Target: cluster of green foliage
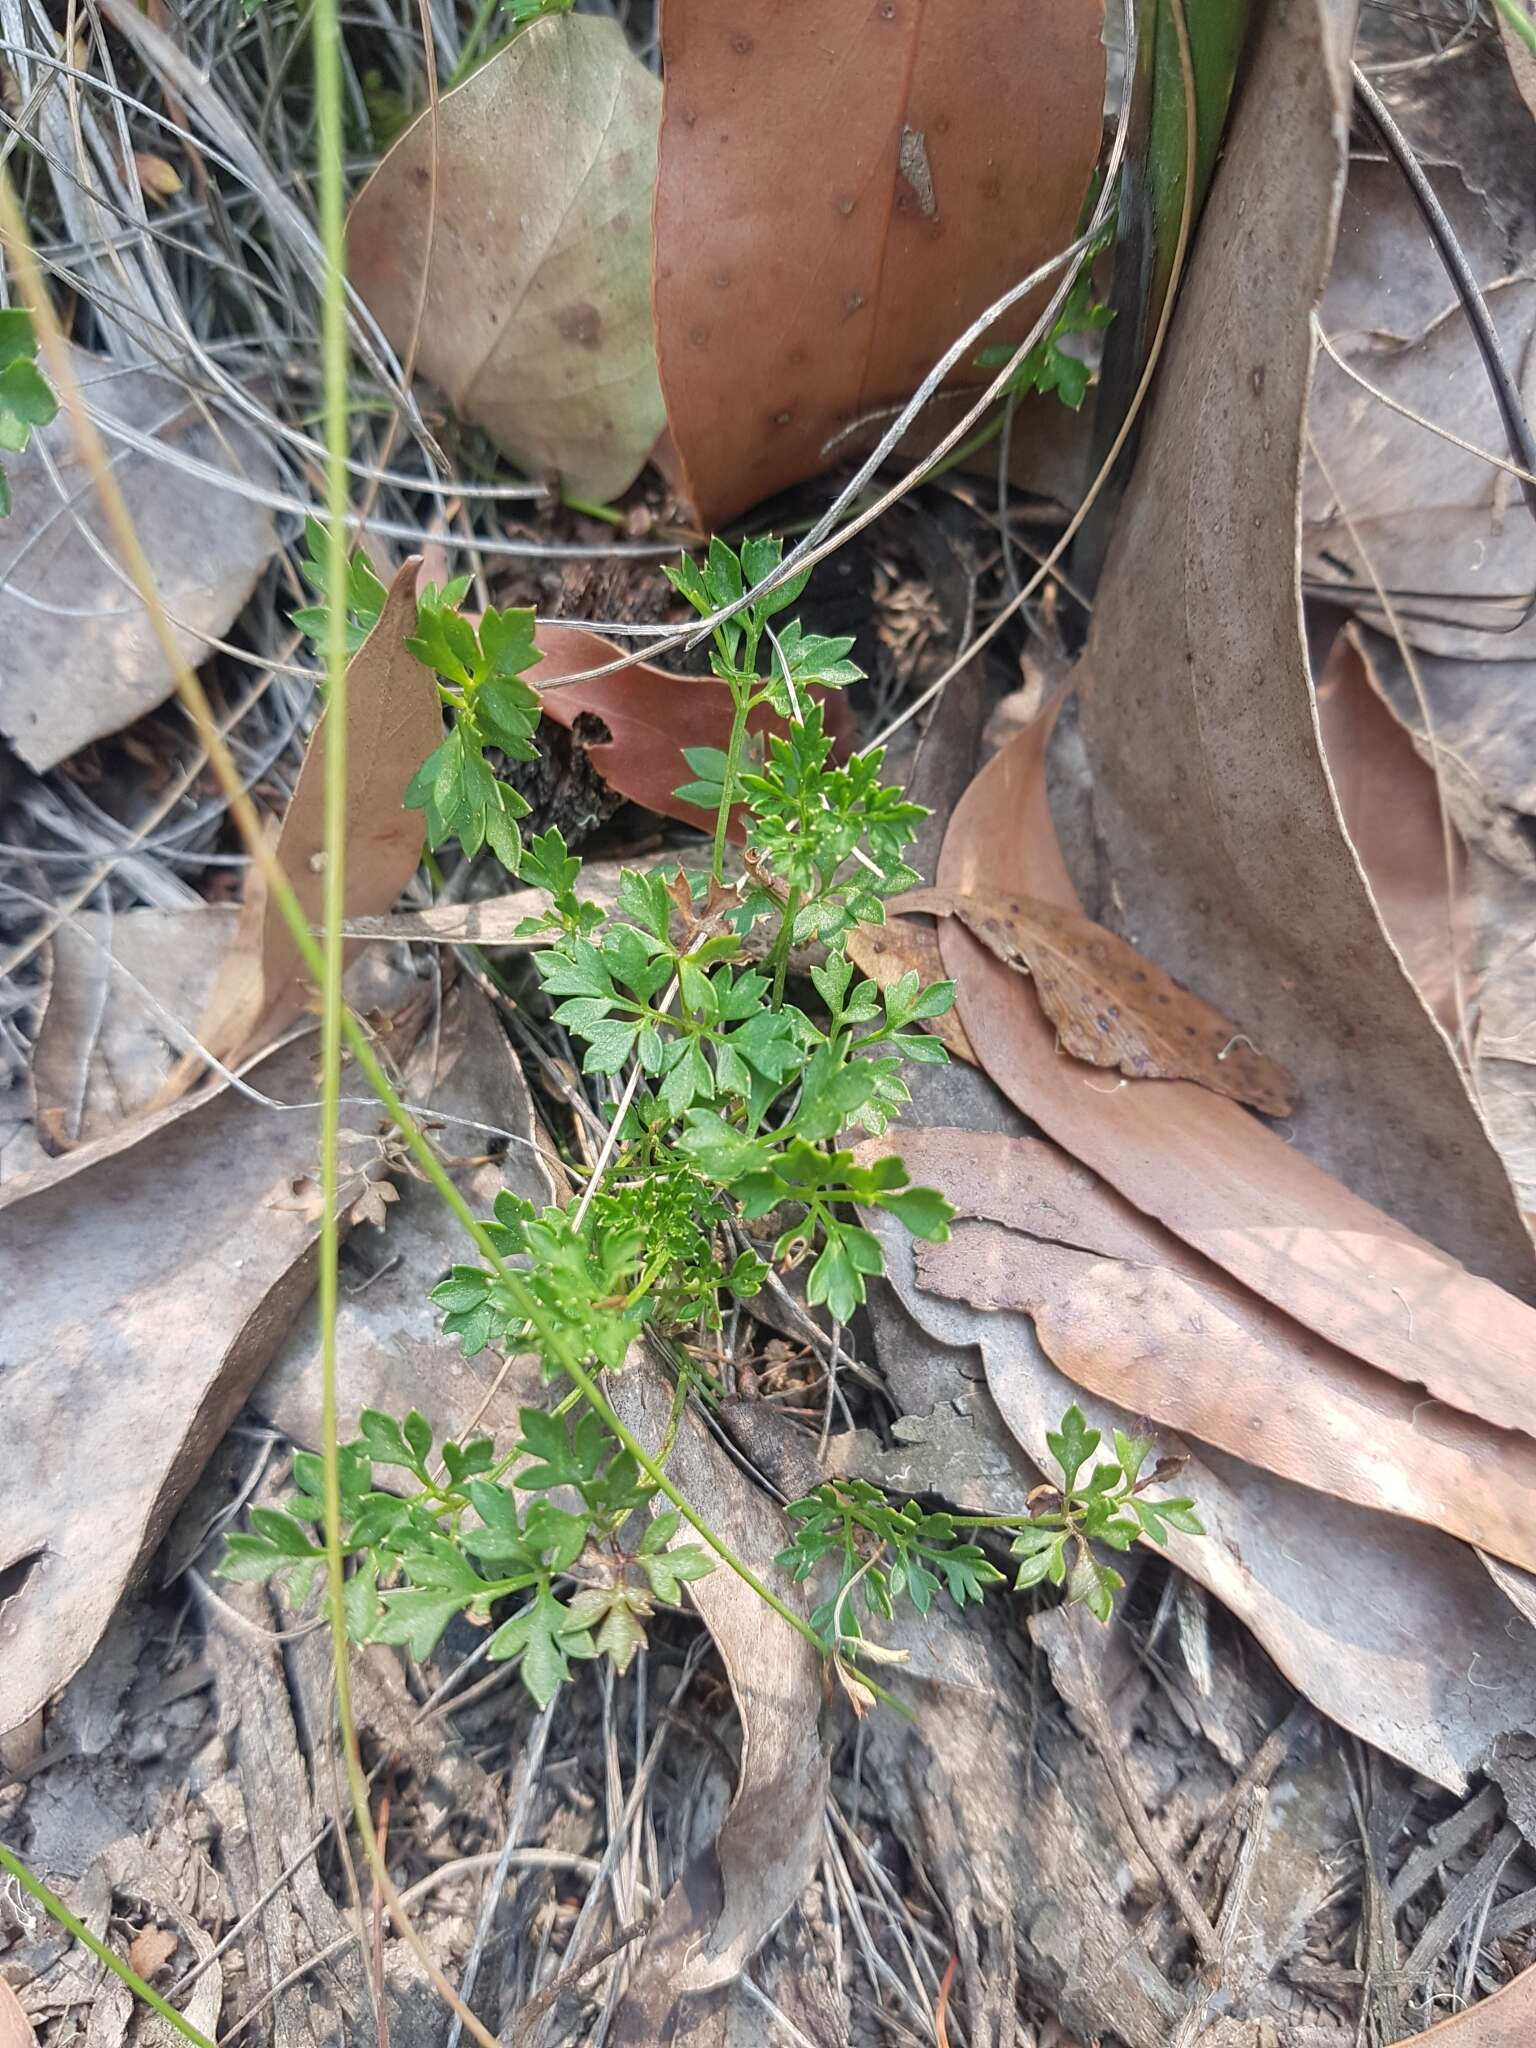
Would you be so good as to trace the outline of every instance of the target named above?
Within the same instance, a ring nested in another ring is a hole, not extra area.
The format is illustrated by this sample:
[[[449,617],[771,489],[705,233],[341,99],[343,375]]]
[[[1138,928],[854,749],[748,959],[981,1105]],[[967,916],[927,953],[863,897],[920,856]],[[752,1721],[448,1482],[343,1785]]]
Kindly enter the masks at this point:
[[[46,425],[56,416],[59,402],[36,362],[38,344],[30,316],[23,308],[0,309],[0,449],[18,453],[26,450],[34,427]],[[12,508],[9,481],[0,467],[0,516],[8,516]]]
[[[1107,328],[1114,316],[1113,307],[1095,298],[1091,269],[1094,258],[1110,245],[1115,230],[1109,225],[1090,247],[1048,335],[1028,351],[1009,380],[1007,390],[1019,399],[1035,391],[1045,394],[1054,392],[1062,404],[1075,411],[1080,410],[1092,379],[1092,368],[1083,358],[1060,345],[1066,337],[1089,334]],[[976,359],[978,368],[994,371],[1010,361],[1015,350],[1008,344],[993,344],[982,350]]]
[[[683,1341],[718,1328],[726,1307],[759,1291],[770,1267],[804,1264],[806,1300],[845,1325],[884,1266],[880,1241],[859,1215],[880,1210],[930,1242],[947,1237],[952,1208],[889,1152],[863,1159],[844,1142],[852,1131],[882,1135],[909,1099],[905,1063],[945,1061],[943,1044],[921,1028],[951,1007],[953,987],[908,974],[882,991],[846,955],[851,930],[883,918],[883,900],[915,880],[902,856],[925,812],[882,778],[882,752],[836,759],[821,695],[859,680],[849,641],[773,624],[805,589],[799,575],[714,627],[711,663],[733,706],[727,748],[688,750],[684,797],[717,817],[710,871],[624,872],[612,911],[580,896],[581,865],[554,828],[521,845],[522,800],[498,778],[495,757],[531,759],[540,698],[524,677],[538,660],[532,612],[488,610],[476,625],[462,615],[463,584],[422,594],[412,651],[433,674],[453,722],[405,798],[424,813],[433,847],[455,838],[469,858],[483,849],[549,895],[549,909],[524,923],[551,1018],[582,1050],[582,1068],[615,1095],[603,1167],[570,1202],[542,1210],[504,1190],[484,1228],[492,1258],[455,1266],[432,1294],[444,1328],[465,1350],[535,1353],[552,1381],[574,1381],[552,1411],[522,1410],[520,1441],[500,1454],[491,1439],[441,1445],[434,1472],[427,1420],[364,1412],[359,1439],[341,1449],[342,1547],[355,1562],[345,1607],[351,1635],[429,1653],[455,1614],[489,1625],[496,1603],[523,1598],[490,1638],[491,1658],[517,1657],[528,1690],[546,1702],[577,1658],[605,1655],[625,1669],[655,1608],[715,1565],[702,1546],[677,1543],[678,1513],[652,1514],[658,1487],[587,1401],[591,1374],[615,1374],[647,1333],[678,1366],[674,1429],[694,1380]],[[828,1560],[832,1584],[809,1625],[837,1661],[863,1640],[853,1607],[888,1617],[900,1597],[924,1613],[938,1590],[963,1607],[1005,1576],[974,1539],[983,1529],[1012,1536],[1021,1587],[1047,1581],[1104,1616],[1120,1579],[1091,1549],[1198,1527],[1187,1502],[1144,1500],[1146,1446],[1116,1437],[1117,1462],[1089,1467],[1100,1442],[1074,1407],[1053,1446],[1064,1476],[1017,1517],[967,1517],[891,1503],[876,1487],[835,1480],[791,1508],[795,1537],[781,1559],[803,1580]],[[231,1538],[223,1572],[246,1580],[316,1573],[324,1514],[317,1460],[300,1455],[293,1503],[252,1511],[250,1533]],[[780,542],[762,538],[668,571],[677,592],[708,618],[779,568]],[[348,622],[359,639],[378,618],[385,592],[363,557],[348,569]],[[799,1003],[788,995],[791,948],[815,940]],[[728,882],[724,849],[733,824],[744,841],[744,873]],[[324,536],[310,528],[308,574],[323,582]],[[781,728],[760,744],[748,722],[766,706]],[[404,1493],[375,1484],[379,1466],[409,1474]]]

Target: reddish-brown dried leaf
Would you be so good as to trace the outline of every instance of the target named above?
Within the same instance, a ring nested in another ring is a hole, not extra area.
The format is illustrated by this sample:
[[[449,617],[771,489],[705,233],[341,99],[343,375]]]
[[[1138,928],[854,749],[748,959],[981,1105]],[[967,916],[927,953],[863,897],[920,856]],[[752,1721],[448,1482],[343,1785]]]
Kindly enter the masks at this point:
[[[1011,1100],[1072,1155],[1102,1174],[1130,1200],[1271,1303],[1331,1342],[1410,1385],[1425,1386],[1440,1402],[1506,1429],[1531,1430],[1536,1313],[1365,1202],[1232,1102],[1187,1083],[1107,1089],[1058,1052],[1053,1028],[1034,1001],[1021,1001],[1016,977],[953,918],[940,925],[940,949],[957,989],[957,1008],[980,1062]],[[1046,720],[1012,740],[974,781],[953,815],[938,869],[941,885],[962,895],[979,886],[1027,891],[1064,908],[1079,909],[1056,839],[1044,787]]]
[[[1116,1068],[1132,1078],[1192,1081],[1275,1117],[1290,1113],[1295,1084],[1284,1068],[1258,1051],[1221,1013],[1183,988],[1126,941],[1080,914],[1033,896],[975,889],[961,895],[943,890],[915,890],[894,901],[895,909],[956,917],[1005,964],[1029,976],[1066,1052],[1098,1067]]]
[[[1536,1968],[1530,1967],[1492,1996],[1447,2018],[1421,2034],[1401,2038],[1435,2048],[1529,2048],[1536,2035]]]
[[[379,620],[348,666],[346,904],[349,917],[381,913],[392,907],[420,863],[424,839],[423,813],[402,808],[408,783],[443,737],[442,711],[432,676],[405,646],[416,624],[416,561],[413,557],[396,574]],[[198,1028],[198,1042],[220,1059],[231,1060],[273,1037],[312,1001],[307,969],[277,906],[268,900],[259,869],[252,865],[236,937]],[[323,716],[311,739],[276,840],[276,854],[312,926],[321,922],[324,888],[324,756],[327,719]],[[202,1066],[194,1054],[178,1071],[167,1091],[172,1094],[197,1076]]]
[[[536,642],[544,658],[528,677],[542,692],[542,715],[574,733],[596,771],[617,793],[655,813],[712,831],[714,814],[675,797],[676,788],[696,779],[683,757],[684,747],[727,747],[733,711],[726,686],[713,677],[675,676],[642,661],[606,677],[552,688],[559,678],[606,664],[629,650],[583,628],[547,623],[539,625]],[[840,692],[821,693],[828,729],[844,744],[852,738],[853,719]],[[782,722],[762,706],[749,721],[753,732],[784,731]],[[584,723],[598,720],[600,729]]]
[[[1438,1527],[1530,1569],[1536,1557],[1536,1442],[1423,1402],[1414,1391],[1329,1344],[1250,1293],[1049,1143],[956,1130],[902,1131],[897,1148],[915,1180],[936,1187],[955,1204],[960,1217],[947,1244],[916,1247],[917,1273],[925,1288],[978,1309],[1027,1311],[1052,1362],[1079,1387],[1290,1480],[1372,1509]]]
[[[859,925],[847,936],[846,951],[855,964],[884,991],[910,971],[917,971],[921,987],[947,978],[935,933],[928,928],[894,916],[881,925]],[[939,1038],[953,1057],[973,1066],[978,1063],[954,1008],[925,1023],[924,1027]]]
[[[1347,627],[1338,634],[1316,689],[1320,729],[1327,765],[1348,836],[1359,858],[1378,911],[1411,979],[1448,1034],[1458,1033],[1457,970],[1470,954],[1467,906],[1461,890],[1464,850],[1452,827],[1448,839],[1432,767],[1422,757],[1373,678],[1356,630]]]
[[[0,2048],[35,2048],[36,2038],[32,2025],[19,2000],[7,1981],[0,1977]]]
[[[870,407],[906,397],[974,316],[1070,239],[1101,143],[1104,62],[1101,0],[997,11],[968,0],[823,0],[812,10],[788,0],[664,0],[665,90],[654,215],[654,306],[661,380],[680,485],[706,529],[827,465],[826,442]],[[999,322],[988,340],[1022,339],[1050,287]],[[973,366],[961,364],[956,381],[978,381]]]
[[[176,1953],[179,1939],[174,1932],[151,1923],[140,1929],[133,1938],[128,1955],[129,1966],[146,1981],[151,1981]]]

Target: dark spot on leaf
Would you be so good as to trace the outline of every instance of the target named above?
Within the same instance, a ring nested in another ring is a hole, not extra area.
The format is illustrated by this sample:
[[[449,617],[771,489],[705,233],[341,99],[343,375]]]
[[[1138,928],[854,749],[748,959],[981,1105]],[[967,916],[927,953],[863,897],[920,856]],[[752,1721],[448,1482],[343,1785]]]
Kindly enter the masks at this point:
[[[565,341],[592,350],[599,347],[602,335],[602,321],[598,310],[590,302],[574,302],[561,310],[556,317],[557,330]]]
[[[754,47],[753,38],[743,35],[738,35],[732,38],[732,48],[735,53],[743,56],[749,54]]]

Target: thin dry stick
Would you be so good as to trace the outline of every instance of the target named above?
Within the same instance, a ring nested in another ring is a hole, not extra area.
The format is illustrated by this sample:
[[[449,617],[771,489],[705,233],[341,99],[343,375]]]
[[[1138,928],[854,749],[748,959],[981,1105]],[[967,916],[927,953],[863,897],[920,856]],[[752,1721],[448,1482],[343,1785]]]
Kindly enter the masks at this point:
[[[1153,1827],[1124,1760],[1120,1740],[1112,1726],[1098,1677],[1076,1631],[1082,1626],[1078,1613],[1068,1609],[1060,1641],[1069,1666],[1069,1704],[1074,1708],[1104,1768],[1134,1838],[1152,1866],[1193,1937],[1204,1963],[1214,1969],[1221,1965],[1223,1944],[1186,1876]]]
[[[647,1919],[636,1921],[621,1928],[592,1954],[556,1976],[529,1999],[513,2020],[508,2031],[508,2039],[516,2048],[531,2040],[534,2027],[566,1991],[574,1988],[586,1975],[645,1935],[651,1922]]]
[[[1466,440],[1448,428],[1431,420],[1400,401],[1368,379],[1340,353],[1314,312],[1312,319],[1313,330],[1319,344],[1340,371],[1380,404],[1436,437],[1523,482],[1536,485],[1536,475],[1505,456],[1498,455]]]

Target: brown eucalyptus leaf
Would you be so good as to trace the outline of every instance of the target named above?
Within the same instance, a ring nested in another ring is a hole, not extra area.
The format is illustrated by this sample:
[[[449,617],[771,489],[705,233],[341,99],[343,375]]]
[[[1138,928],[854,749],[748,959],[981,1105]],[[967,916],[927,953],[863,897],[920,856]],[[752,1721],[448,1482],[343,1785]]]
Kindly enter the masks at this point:
[[[349,915],[364,916],[389,910],[417,870],[424,843],[423,813],[402,807],[408,783],[443,738],[442,712],[432,676],[405,646],[416,620],[414,557],[396,573],[379,620],[349,664],[347,715],[346,907]],[[197,1029],[199,1043],[227,1062],[271,1039],[315,1001],[303,957],[276,905],[269,901],[259,868],[252,865],[236,938]],[[312,929],[321,924],[324,899],[324,799],[326,718],[323,714],[310,741],[274,848]],[[203,1065],[195,1053],[180,1065],[172,1085],[193,1080]]]
[[[96,739],[119,731],[172,696],[176,681],[100,510],[66,410],[36,432],[27,451],[5,456],[14,510],[0,527],[0,729],[29,767],[41,773]],[[194,398],[177,378],[147,365],[126,366],[73,348],[70,357],[87,403],[104,430],[115,471],[184,658],[196,666],[238,617],[278,542],[273,517],[261,498],[276,480],[259,436],[205,395]],[[119,441],[115,428],[148,445]]]
[[[404,355],[419,325],[418,364],[463,417],[480,426],[524,470],[557,474],[568,494],[603,501],[623,491],[637,475],[664,423],[650,313],[651,210],[661,89],[613,19],[565,13],[534,22],[416,122],[392,148],[354,202],[347,231],[350,277],[397,351]]]
[[[1124,940],[1079,913],[1034,896],[976,889],[961,893],[936,889],[911,891],[893,901],[893,909],[957,917],[1001,962],[1029,976],[1066,1052],[1095,1066],[1113,1068],[1137,1079],[1189,1080],[1273,1117],[1289,1115],[1295,1083],[1282,1067],[1257,1050],[1227,1018],[1185,989]]]
[[[720,1649],[741,1720],[741,1758],[732,1804],[715,1842],[695,1857],[670,1891],[637,1957],[615,2038],[628,2048],[679,2037],[678,2001],[718,1993],[735,1980],[812,1880],[819,1860],[829,1771],[818,1733],[823,1678],[819,1653],[724,1565],[688,1585],[688,1596]],[[803,1611],[803,1595],[773,1558],[788,1542],[788,1525],[779,1510],[723,1451],[690,1409],[683,1416],[666,1470],[683,1495],[734,1551],[792,1607]],[[638,1350],[610,1382],[611,1399],[630,1428],[654,1451],[668,1434],[673,1392],[665,1375]],[[696,1541],[685,1525],[677,1541]],[[653,1512],[667,1505],[658,1494]]]
[[[1054,1029],[1035,1003],[1020,1002],[1016,976],[953,918],[940,924],[940,949],[957,987],[957,1008],[978,1058],[992,1079],[1048,1136],[1191,1246],[1286,1314],[1360,1360],[1497,1427],[1531,1431],[1530,1360],[1536,1353],[1536,1312],[1364,1201],[1281,1136],[1211,1091],[1182,1082],[1108,1089],[1058,1053]],[[1017,885],[1065,908],[1078,908],[1053,830],[1045,786],[1045,723],[1041,720],[1007,744],[974,781],[953,816],[940,863],[940,883],[955,893]]]
[[[654,291],[659,367],[675,461],[661,450],[705,529],[828,465],[830,439],[871,408],[907,397],[963,328],[1005,290],[1070,240],[1101,142],[1104,67],[1101,0],[1078,0],[997,20],[968,0],[822,0],[812,20],[787,0],[664,0],[665,95],[656,185]],[[1021,340],[1049,294],[1049,285],[994,326],[988,341]],[[960,364],[954,382],[981,382],[973,364]]]
[[[1536,2035],[1536,1968],[1528,1967],[1496,1993],[1434,2025],[1423,2033],[1402,2037],[1404,2041],[1432,2044],[1432,2048],[1527,2048]]]
[[[1356,629],[1349,626],[1338,634],[1316,687],[1319,722],[1327,764],[1346,831],[1362,865],[1375,905],[1411,979],[1447,1034],[1456,1038],[1468,993],[1465,971],[1470,956],[1471,934],[1463,884],[1465,857],[1459,836],[1441,812],[1434,769],[1423,759],[1383,696]]]
[[[609,676],[563,685],[559,678],[602,665],[629,651],[583,628],[546,622],[538,627],[537,643],[543,658],[529,676],[541,693],[541,714],[570,731],[604,781],[622,796],[654,812],[712,832],[715,814],[678,798],[674,791],[696,778],[682,755],[685,747],[727,748],[733,713],[727,686],[714,677],[675,676],[642,661]],[[852,716],[841,691],[815,691],[824,708],[827,730],[845,745],[854,733]],[[751,714],[750,729],[757,734],[784,731],[783,722],[764,705]],[[733,824],[733,836],[739,837],[739,812]]]
[[[1077,1385],[1289,1480],[1387,1514],[1411,1517],[1530,1569],[1536,1559],[1536,1441],[1426,1406],[1412,1390],[1341,1352],[1235,1283],[1057,1149],[1040,1141],[929,1129],[892,1141],[913,1176],[954,1201],[961,1219],[944,1245],[918,1245],[915,1270],[924,1287],[977,1309],[1026,1311],[1052,1361]]]
[[[8,1982],[0,1976],[0,2048],[36,2048],[36,2037],[32,2024]]]
[[[1297,503],[1316,350],[1310,315],[1331,263],[1352,103],[1348,61],[1356,26],[1353,0],[1258,11],[1223,153],[1200,221],[1135,466],[1099,585],[1080,696],[1104,871],[1114,888],[1115,922],[1169,972],[1241,1020],[1250,1037],[1298,1077],[1294,1144],[1353,1191],[1500,1284],[1527,1295],[1536,1290],[1536,1261],[1501,1164],[1445,1040],[1402,971],[1343,834],[1321,751],[1297,599]],[[1439,589],[1447,538],[1431,520],[1436,558],[1422,576],[1383,570],[1387,583]],[[1009,820],[972,879],[998,890],[996,861],[1018,829]],[[1455,451],[1410,427],[1430,451],[1437,482]],[[1049,894],[1015,866],[1009,881]]]

